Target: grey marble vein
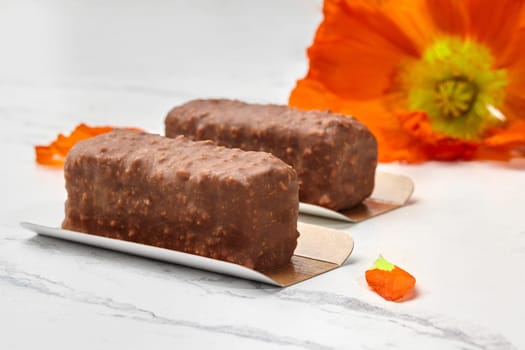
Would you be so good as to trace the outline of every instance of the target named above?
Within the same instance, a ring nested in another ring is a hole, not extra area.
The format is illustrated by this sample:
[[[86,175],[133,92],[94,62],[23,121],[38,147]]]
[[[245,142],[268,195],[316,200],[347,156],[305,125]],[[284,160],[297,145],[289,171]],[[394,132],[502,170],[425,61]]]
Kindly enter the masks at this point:
[[[294,289],[285,289],[279,293],[279,298],[288,301],[311,305],[329,305],[336,306],[351,312],[356,312],[375,317],[387,318],[389,322],[394,322],[411,329],[415,333],[452,341],[456,341],[471,349],[489,350],[496,349],[515,349],[514,345],[501,335],[492,333],[487,333],[477,329],[470,333],[466,332],[462,329],[443,325],[435,321],[431,318],[420,317],[405,313],[397,313],[381,307],[364,302],[356,298],[346,296],[328,292],[318,291],[310,291]]]
[[[488,333],[478,328],[473,327],[468,331],[455,327],[443,324],[444,320],[440,321],[434,320],[430,317],[423,317],[402,313],[393,312],[385,308],[370,304],[355,298],[333,293],[320,291],[308,291],[295,288],[290,288],[282,290],[269,292],[265,290],[258,290],[262,293],[270,293],[282,301],[304,304],[308,307],[321,308],[328,306],[339,308],[346,312],[356,313],[360,317],[369,318],[397,324],[402,327],[410,329],[414,334],[436,338],[458,344],[459,348],[484,350],[501,349],[516,349],[513,345],[500,334]],[[329,349],[330,347],[315,342],[277,335],[255,327],[239,327],[228,325],[207,325],[189,320],[174,319],[158,315],[153,311],[140,308],[128,303],[124,303],[76,290],[63,283],[54,281],[42,276],[17,270],[7,262],[0,260],[0,280],[21,288],[26,288],[42,294],[63,298],[78,302],[96,305],[102,305],[112,310],[120,312],[115,316],[137,320],[194,328],[209,332],[217,332],[280,345],[291,345],[298,346],[308,349]],[[236,290],[206,286],[204,282],[222,282],[236,280],[226,276],[205,276],[197,279],[184,280],[186,283],[199,287],[207,294],[219,294],[237,298],[250,299],[256,299],[257,295],[250,295],[240,290]]]
[[[230,325],[207,325],[202,323],[186,320],[176,319],[160,316],[152,311],[137,307],[131,304],[119,302],[109,298],[105,298],[75,290],[63,283],[56,282],[39,275],[31,274],[15,270],[4,262],[0,266],[0,281],[22,288],[26,288],[38,293],[66,299],[77,302],[95,305],[99,306],[103,306],[114,311],[113,316],[145,322],[182,327],[186,327],[213,333],[220,333],[260,341],[268,344],[279,345],[290,345],[313,350],[327,350],[333,348],[312,341],[274,334],[259,328],[251,327],[238,327]]]
[[[490,333],[475,327],[445,325],[445,321],[435,320],[431,317],[414,316],[410,314],[393,312],[385,308],[370,304],[356,298],[329,292],[301,290],[299,286],[282,290],[257,283],[241,280],[231,277],[204,272],[196,274],[192,269],[130,256],[116,252],[108,251],[44,237],[36,236],[24,242],[28,247],[36,247],[45,249],[54,254],[64,252],[76,256],[80,255],[97,259],[102,257],[111,259],[111,264],[124,265],[128,268],[137,267],[141,274],[167,276],[204,291],[205,296],[218,295],[249,300],[254,300],[263,295],[270,295],[282,301],[303,304],[310,308],[316,308],[326,312],[326,306],[334,307],[343,312],[351,312],[362,318],[371,318],[385,322],[390,322],[411,330],[414,334],[431,337],[456,343],[469,349],[489,350],[496,349],[511,349],[515,348],[507,339],[498,334]],[[67,295],[77,301],[87,301],[93,304],[102,304],[115,309],[118,303],[89,295],[80,297],[82,293],[73,290],[63,284],[42,277],[12,270],[5,274],[2,279],[20,287],[29,288],[34,288],[41,293],[60,296],[45,286],[49,285],[69,291]],[[0,266],[9,267],[9,262],[0,260]],[[165,322],[176,322],[159,316],[158,320]],[[194,324],[190,321],[176,320],[182,324]],[[151,265],[151,269],[144,269],[144,263]],[[11,276],[20,276],[23,278],[15,278]],[[35,285],[35,281],[41,284]]]

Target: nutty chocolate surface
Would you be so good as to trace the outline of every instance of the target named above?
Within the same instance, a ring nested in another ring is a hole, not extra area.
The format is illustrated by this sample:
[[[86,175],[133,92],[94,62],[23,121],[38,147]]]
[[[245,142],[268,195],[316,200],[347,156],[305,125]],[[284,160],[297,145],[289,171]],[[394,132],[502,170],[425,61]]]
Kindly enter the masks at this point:
[[[180,136],[174,139],[133,131],[118,130],[78,143],[68,154],[64,171],[68,196],[65,206],[65,217],[62,228],[146,244],[224,260],[259,270],[270,270],[286,264],[290,259],[297,244],[298,184],[296,173],[291,167],[272,155],[260,152],[249,152],[217,146],[210,141],[194,142]]]
[[[244,150],[270,152],[295,168],[300,184],[299,198],[303,202],[315,204],[336,210],[341,210],[355,206],[371,194],[374,186],[374,178],[377,161],[377,144],[375,138],[364,125],[350,117],[319,111],[303,111],[286,106],[250,104],[233,100],[210,99],[191,101],[171,110],[165,120],[165,132],[168,137],[183,135],[195,140],[212,140],[220,145],[240,148]]]

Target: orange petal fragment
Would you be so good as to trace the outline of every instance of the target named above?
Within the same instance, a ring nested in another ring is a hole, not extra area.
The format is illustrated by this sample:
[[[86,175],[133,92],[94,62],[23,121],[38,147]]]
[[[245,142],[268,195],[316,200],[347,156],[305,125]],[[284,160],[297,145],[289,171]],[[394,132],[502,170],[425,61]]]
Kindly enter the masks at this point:
[[[65,159],[68,153],[77,142],[117,129],[114,127],[107,126],[97,127],[91,127],[82,123],[75,128],[69,136],[65,136],[60,133],[55,140],[47,146],[43,145],[39,145],[35,146],[36,160],[37,163],[42,165],[59,167],[64,165]],[[130,130],[141,130],[137,128],[126,128]]]
[[[495,130],[492,136],[488,137],[484,140],[484,144],[490,147],[505,147],[512,148],[525,145],[525,121],[520,120],[512,123],[505,129]]]
[[[374,265],[371,269],[367,270],[365,274],[368,285],[377,293],[385,299],[391,301],[395,301],[399,300],[409,293],[415,287],[416,280],[410,273],[387,261],[381,256],[376,261]]]
[[[401,128],[412,137],[414,141],[418,143],[420,148],[427,154],[428,159],[442,160],[446,161],[461,160],[468,160],[473,159],[479,146],[477,142],[461,140],[449,137],[441,133],[434,131],[427,114],[421,111],[407,111],[409,112],[399,113],[398,117],[400,121]]]

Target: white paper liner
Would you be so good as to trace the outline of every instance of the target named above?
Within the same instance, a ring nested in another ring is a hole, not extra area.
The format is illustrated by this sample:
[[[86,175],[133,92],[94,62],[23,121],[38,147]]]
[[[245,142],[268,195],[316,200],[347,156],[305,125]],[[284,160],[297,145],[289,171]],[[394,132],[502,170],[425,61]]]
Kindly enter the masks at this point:
[[[312,204],[300,203],[299,210],[300,213],[319,217],[356,223],[387,212],[403,206],[408,202],[414,190],[414,182],[407,176],[381,172],[377,172],[375,178],[375,186],[373,192],[370,197],[364,200],[363,203],[353,208],[341,211],[336,211]]]
[[[285,287],[308,279],[338,267],[347,259],[353,249],[353,241],[349,234],[322,227],[302,223],[298,223],[298,229],[301,233],[296,250],[289,265],[278,271],[265,274],[236,264],[181,252],[127,241],[109,238],[26,222],[22,222],[21,226],[40,235],[56,238],[111,250],[190,267],[260,282],[281,287]]]

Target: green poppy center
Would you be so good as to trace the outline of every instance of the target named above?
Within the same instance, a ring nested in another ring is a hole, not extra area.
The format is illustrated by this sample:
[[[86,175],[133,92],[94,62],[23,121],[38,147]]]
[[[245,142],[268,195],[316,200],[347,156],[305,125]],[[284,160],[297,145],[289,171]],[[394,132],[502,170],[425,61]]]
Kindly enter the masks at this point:
[[[470,39],[450,38],[446,37],[436,41],[425,50],[420,60],[410,65],[404,80],[407,91],[407,107],[411,110],[421,110],[427,113],[432,124],[433,129],[452,137],[467,140],[475,140],[481,138],[487,129],[499,125],[504,121],[504,117],[500,109],[503,104],[505,89],[508,83],[506,70],[494,68],[494,60],[488,48]]]
[[[476,84],[465,77],[453,77],[436,83],[434,95],[434,103],[442,116],[450,119],[459,118],[469,113],[474,105],[478,93],[478,89]]]

